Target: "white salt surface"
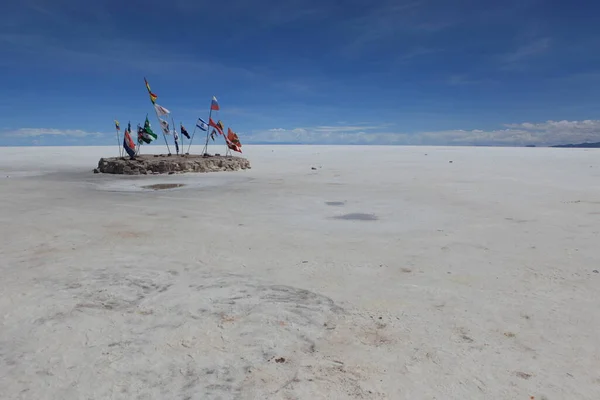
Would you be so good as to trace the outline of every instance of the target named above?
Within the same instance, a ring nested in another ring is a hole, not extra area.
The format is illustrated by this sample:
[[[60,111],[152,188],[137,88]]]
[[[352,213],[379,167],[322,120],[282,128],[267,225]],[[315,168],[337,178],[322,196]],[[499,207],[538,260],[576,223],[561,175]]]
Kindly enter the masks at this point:
[[[2,148],[0,152],[0,393],[2,399],[345,399],[600,399],[600,273],[600,200],[600,150],[391,147],[243,147],[253,169],[246,171],[190,175],[127,177],[91,173],[101,156],[114,156],[116,148]],[[157,183],[184,183],[186,187],[151,192],[141,187]]]

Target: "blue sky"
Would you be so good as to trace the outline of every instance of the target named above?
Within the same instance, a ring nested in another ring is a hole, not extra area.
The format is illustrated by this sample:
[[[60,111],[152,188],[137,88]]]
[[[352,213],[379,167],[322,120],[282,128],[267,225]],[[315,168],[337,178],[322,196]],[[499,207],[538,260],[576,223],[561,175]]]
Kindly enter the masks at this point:
[[[309,143],[542,145],[600,140],[600,4],[594,1],[528,0],[483,1],[479,0],[346,1],[308,0],[204,1],[200,0],[140,1],[19,0],[4,6],[0,18],[0,145],[114,144],[113,118],[136,126],[148,113],[155,128],[157,124],[143,81],[145,75],[158,98],[157,103],[171,110],[174,119],[191,129],[197,117],[207,117],[211,96],[216,95],[222,107],[218,118],[240,134],[242,143]]]

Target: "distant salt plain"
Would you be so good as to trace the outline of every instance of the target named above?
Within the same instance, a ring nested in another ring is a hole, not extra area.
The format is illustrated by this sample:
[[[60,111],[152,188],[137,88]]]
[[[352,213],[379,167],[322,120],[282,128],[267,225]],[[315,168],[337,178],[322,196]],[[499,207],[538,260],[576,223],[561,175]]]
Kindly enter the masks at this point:
[[[91,173],[101,156],[116,156],[115,147],[0,148],[0,398],[14,399],[600,399],[600,160],[599,150],[524,148],[305,146],[243,146],[253,168],[247,171],[186,175],[127,177]],[[145,189],[152,184],[184,184],[171,190]],[[153,152],[165,152],[163,147],[148,147]]]

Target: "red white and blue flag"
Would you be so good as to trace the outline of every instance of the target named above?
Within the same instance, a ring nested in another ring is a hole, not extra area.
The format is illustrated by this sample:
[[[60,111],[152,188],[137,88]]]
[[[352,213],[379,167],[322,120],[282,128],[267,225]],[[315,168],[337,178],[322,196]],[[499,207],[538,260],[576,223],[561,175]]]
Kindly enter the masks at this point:
[[[129,122],[128,127],[124,133],[124,137],[123,146],[125,150],[131,158],[134,158],[135,154],[135,144],[132,139],[130,134],[131,130],[131,126]]]
[[[216,111],[220,110],[220,109],[219,105],[215,96],[213,96],[211,103],[211,110],[216,110]]]

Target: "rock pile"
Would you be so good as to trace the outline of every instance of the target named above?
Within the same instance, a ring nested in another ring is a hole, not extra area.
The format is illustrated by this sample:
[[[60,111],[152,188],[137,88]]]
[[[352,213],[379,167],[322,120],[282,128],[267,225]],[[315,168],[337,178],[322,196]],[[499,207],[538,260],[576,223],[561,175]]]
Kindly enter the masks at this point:
[[[205,172],[232,171],[250,169],[250,164],[248,160],[242,157],[230,156],[172,155],[139,155],[134,160],[119,157],[103,158],[99,160],[98,167],[93,172],[98,173],[121,174],[130,175],[167,174],[190,172]]]

